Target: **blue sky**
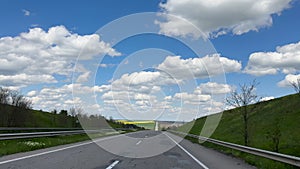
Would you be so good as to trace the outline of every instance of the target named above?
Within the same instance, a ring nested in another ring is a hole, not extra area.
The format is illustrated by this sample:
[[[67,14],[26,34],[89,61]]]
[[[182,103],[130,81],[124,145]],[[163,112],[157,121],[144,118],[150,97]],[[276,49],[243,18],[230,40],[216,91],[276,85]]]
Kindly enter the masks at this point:
[[[253,1],[222,0],[217,3],[202,1],[185,0],[180,3],[176,0],[156,1],[145,0],[141,1],[126,0],[78,1],[9,1],[1,1],[0,10],[0,18],[1,22],[0,33],[0,85],[21,91],[25,95],[33,100],[35,109],[41,109],[50,111],[54,109],[68,109],[73,106],[85,108],[86,113],[94,113],[116,118],[139,119],[188,120],[208,114],[218,112],[225,108],[224,99],[230,91],[236,89],[239,84],[248,83],[255,79],[261,83],[257,88],[257,94],[267,99],[274,98],[294,93],[288,83],[300,78],[300,24],[298,20],[300,13],[300,4],[299,0]],[[127,31],[134,34],[136,27],[140,22],[145,31],[149,29],[153,33],[146,33],[123,39],[119,43],[115,43],[117,36]],[[140,13],[139,20],[135,20],[130,14]],[[190,45],[195,45],[200,54],[192,51]],[[128,16],[123,23],[117,19]],[[143,12],[148,12],[149,18],[144,18]],[[109,25],[111,22],[118,23],[120,26]]]

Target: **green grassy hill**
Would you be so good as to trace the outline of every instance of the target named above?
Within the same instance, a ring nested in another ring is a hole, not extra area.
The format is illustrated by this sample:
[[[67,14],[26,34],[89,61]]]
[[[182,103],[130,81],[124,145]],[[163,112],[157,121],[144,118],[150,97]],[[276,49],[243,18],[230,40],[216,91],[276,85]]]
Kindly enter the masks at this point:
[[[80,127],[80,125],[76,123],[77,118],[63,114],[56,114],[43,111],[36,110],[26,109],[5,104],[0,104],[0,127],[49,127],[47,128],[58,127],[67,128]]]
[[[249,130],[250,140],[249,146],[267,150],[274,151],[275,144],[272,140],[272,137],[280,135],[279,140],[279,148],[278,152],[281,153],[288,154],[296,156],[300,156],[300,95],[290,95],[281,98],[259,103],[254,105],[250,105],[253,110],[249,116]],[[224,111],[220,122],[216,130],[211,137],[212,138],[243,145],[243,134],[242,136],[243,122],[241,112],[238,108],[232,110]],[[243,158],[248,162],[255,165],[259,168],[267,168],[271,169],[282,168],[295,168],[288,165],[261,158],[236,151],[213,145],[208,143],[204,143],[205,146],[212,147]],[[180,131],[185,131],[192,126],[190,133],[199,135],[207,117],[203,117],[187,124],[179,128]],[[197,141],[190,138],[193,141]]]
[[[0,104],[0,127],[21,127],[44,128],[81,128],[81,124],[78,122],[78,118],[67,114],[67,111],[64,111],[64,113],[52,113],[38,110],[26,109],[6,104]],[[113,128],[124,128],[139,129],[143,129],[133,124],[128,125],[124,124],[111,120],[107,120],[100,116],[96,116],[92,115],[88,117],[84,115],[80,117],[80,122],[84,123],[86,127],[96,127],[98,128],[102,126],[106,126],[105,121]]]
[[[66,110],[62,110],[58,114],[53,112],[51,113],[43,111],[27,109],[22,108],[6,104],[0,104],[0,128],[4,127],[5,129],[0,129],[0,134],[6,133],[25,132],[51,131],[55,129],[56,130],[73,130],[73,128],[80,129],[82,123],[85,129],[99,129],[102,127],[107,127],[107,123],[113,128],[122,128],[121,133],[131,132],[139,130],[143,130],[144,129],[133,124],[124,124],[117,122],[113,120],[107,120],[101,116],[91,115],[90,116],[84,115],[72,116],[68,115]],[[6,140],[0,140],[0,157],[6,155],[22,152],[30,151],[49,147],[78,142],[88,140],[94,137],[101,137],[112,134],[117,134],[113,131],[109,130],[106,132],[94,133],[89,135],[85,134],[58,136],[47,137],[29,138]],[[23,130],[6,129],[11,127],[30,128],[36,128],[34,129],[21,129]],[[78,123],[78,118],[80,118],[80,123]],[[40,129],[42,128],[52,128],[50,129]]]

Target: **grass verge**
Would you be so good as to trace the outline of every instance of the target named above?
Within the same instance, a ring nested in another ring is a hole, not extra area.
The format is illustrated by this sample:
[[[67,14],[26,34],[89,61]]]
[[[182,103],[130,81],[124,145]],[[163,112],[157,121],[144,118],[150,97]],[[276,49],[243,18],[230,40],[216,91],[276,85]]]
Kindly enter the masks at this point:
[[[300,96],[295,94],[263,102],[249,106],[249,113],[248,126],[249,142],[248,146],[266,150],[300,157],[300,134],[299,130],[300,126],[300,103],[299,105]],[[244,124],[241,108],[229,110],[224,111],[221,119],[215,131],[210,137],[214,139],[237,144],[242,145],[244,144],[243,132]],[[271,160],[241,152],[208,143],[202,145],[219,150],[225,153],[230,154],[243,159],[250,164],[262,169],[290,169],[297,168],[292,166]],[[207,117],[202,117],[180,127],[176,130],[183,132],[198,135],[202,135],[202,130],[205,126],[206,130],[214,129],[214,124],[206,122]],[[187,138],[195,142],[199,141]],[[210,116],[213,118],[214,114]]]
[[[90,134],[90,138],[87,134],[84,134],[71,135],[61,136],[46,137],[34,138],[21,139],[9,140],[4,140],[0,141],[0,157],[3,156],[16,153],[23,152],[31,151],[55,146],[67,144],[79,142],[89,140],[92,138],[98,138],[103,137],[109,135],[113,135],[113,133],[108,134],[104,135],[105,134]]]
[[[77,135],[58,136],[48,137],[32,138],[24,139],[8,140],[4,140],[0,141],[0,156],[1,156],[22,152],[32,151],[35,150],[45,148],[66,144],[78,142],[87,140],[91,139],[85,134],[79,134]]]
[[[297,169],[299,168],[288,164],[287,164],[273,160],[254,155],[236,150],[211,143],[207,142],[200,144],[197,139],[187,136],[184,138],[194,143],[196,143],[209,148],[216,150],[225,154],[231,156],[243,159],[245,162],[258,168],[259,169]]]

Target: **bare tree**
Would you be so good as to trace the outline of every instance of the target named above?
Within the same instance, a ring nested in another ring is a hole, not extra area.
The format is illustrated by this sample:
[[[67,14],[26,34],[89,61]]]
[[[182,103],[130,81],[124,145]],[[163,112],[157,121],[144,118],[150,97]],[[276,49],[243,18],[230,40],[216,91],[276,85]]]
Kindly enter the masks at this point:
[[[21,95],[20,94],[18,91],[10,91],[11,103],[11,105],[16,106],[18,105],[21,100],[23,96]]]
[[[226,99],[227,104],[230,106],[237,108],[241,108],[244,125],[243,131],[244,141],[244,145],[246,145],[247,146],[249,142],[249,129],[248,125],[249,121],[249,112],[252,111],[248,106],[248,105],[258,103],[260,99],[256,93],[255,91],[256,87],[260,84],[254,80],[251,82],[252,83],[239,85],[240,89],[240,91],[234,90],[231,92],[229,97],[227,98]]]
[[[293,87],[296,92],[300,95],[300,78],[296,78],[298,79],[295,81],[290,81],[291,86]]]
[[[83,113],[83,109],[80,107],[71,107],[69,110],[69,114],[74,117],[75,117],[79,114],[82,114]]]
[[[55,109],[51,111],[51,113],[56,114],[57,114],[57,110]]]
[[[8,104],[9,98],[9,92],[10,94],[9,89],[4,88],[0,87],[0,103],[4,104]]]
[[[84,112],[83,108],[81,107],[77,107],[76,110],[76,115],[83,114]]]
[[[20,102],[19,102],[17,106],[25,109],[31,109],[32,107],[32,101],[29,99],[25,97],[23,97]]]
[[[73,107],[69,109],[69,114],[73,117],[75,117],[77,113],[76,114],[76,109]]]
[[[30,109],[32,106],[32,101],[21,94],[17,91],[10,91],[9,94],[10,92],[11,101],[11,105],[18,107],[20,107],[26,109]]]

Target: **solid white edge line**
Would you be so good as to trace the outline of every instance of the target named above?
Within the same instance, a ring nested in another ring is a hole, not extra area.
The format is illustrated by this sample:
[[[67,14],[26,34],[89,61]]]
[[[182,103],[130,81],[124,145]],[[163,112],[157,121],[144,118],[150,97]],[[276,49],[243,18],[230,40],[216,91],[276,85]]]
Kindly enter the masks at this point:
[[[206,166],[195,157],[184,148],[172,138],[165,133],[162,133],[165,135],[171,140],[181,149],[195,161],[203,168],[206,169],[210,169]]]
[[[100,138],[94,141],[90,141],[85,143],[78,144],[66,147],[53,150],[40,153],[30,155],[21,157],[8,160],[4,161],[0,161],[0,165],[12,162],[21,160],[25,159],[39,156],[52,153],[64,150],[73,148],[82,146],[94,143],[95,142],[103,141],[106,140],[121,136],[122,135],[115,135],[117,136],[113,136],[102,138]]]
[[[140,140],[135,144],[138,145],[143,141]]]
[[[107,169],[111,169],[119,163],[119,161],[114,161],[111,165],[106,168]]]

